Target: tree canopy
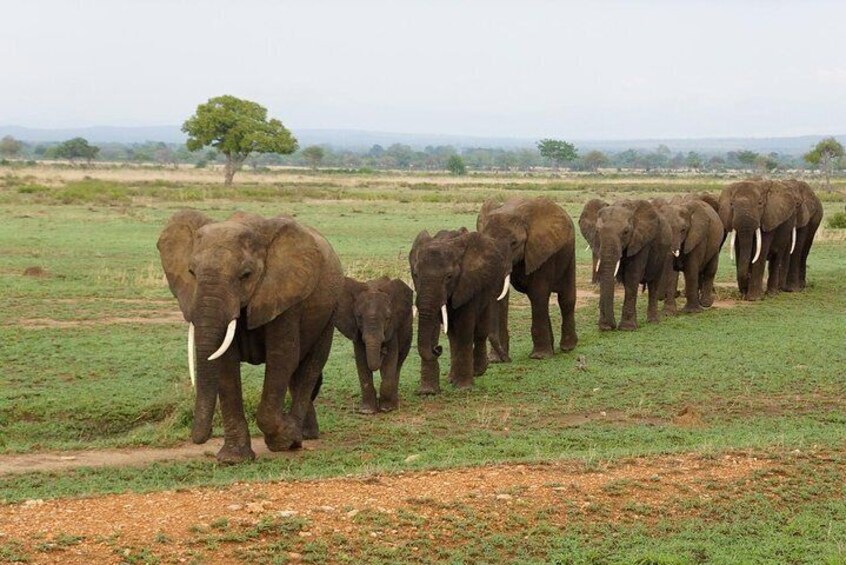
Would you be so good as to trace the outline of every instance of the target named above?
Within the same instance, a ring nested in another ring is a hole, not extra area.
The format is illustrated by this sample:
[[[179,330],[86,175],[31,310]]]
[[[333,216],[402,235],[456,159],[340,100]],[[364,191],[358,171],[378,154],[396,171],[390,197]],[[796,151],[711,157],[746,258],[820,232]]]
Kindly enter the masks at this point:
[[[319,166],[325,155],[325,151],[321,146],[313,145],[302,149],[302,155],[313,169],[315,169]]]
[[[575,160],[578,156],[577,150],[574,145],[565,141],[547,138],[541,140],[536,144],[541,155],[545,158],[552,160],[557,169],[561,164]]]
[[[88,164],[97,157],[100,147],[90,145],[88,141],[80,136],[66,141],[57,146],[53,152],[54,157],[61,159],[67,159],[73,161],[77,159],[85,159]]]
[[[453,154],[449,157],[446,164],[447,169],[451,174],[460,176],[466,174],[466,166],[464,160],[458,155]]]
[[[809,163],[820,167],[825,177],[826,185],[826,189],[830,191],[830,179],[831,173],[835,160],[842,158],[844,155],[844,146],[832,136],[819,141],[814,148],[803,156],[804,160]]]
[[[9,135],[8,135],[0,139],[0,155],[6,158],[13,158],[19,155],[23,149],[23,145],[20,141]]]
[[[226,157],[225,184],[231,186],[234,175],[241,167],[251,153],[266,153],[289,154],[297,150],[297,141],[288,129],[277,119],[267,119],[267,109],[254,102],[229,95],[225,95],[209,99],[206,103],[198,105],[196,113],[183,123],[182,129],[189,137],[186,143],[189,150],[196,151],[207,146],[212,146]]]

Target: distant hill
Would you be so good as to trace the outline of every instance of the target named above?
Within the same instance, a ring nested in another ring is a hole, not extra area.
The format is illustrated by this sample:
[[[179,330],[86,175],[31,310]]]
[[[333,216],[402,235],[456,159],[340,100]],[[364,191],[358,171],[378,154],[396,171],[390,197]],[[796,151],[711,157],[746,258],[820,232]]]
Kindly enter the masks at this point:
[[[341,149],[367,149],[376,144],[386,147],[395,143],[402,143],[420,149],[430,145],[451,145],[459,148],[478,147],[512,149],[535,147],[536,138],[472,136],[444,134],[440,135],[334,129],[300,129],[293,131],[302,146],[325,144]],[[762,153],[774,152],[797,155],[807,151],[825,135],[809,135],[807,136],[759,138],[745,137],[727,138],[595,140],[572,140],[581,152],[596,149],[608,152],[618,152],[630,149],[645,151],[652,150],[663,144],[673,152],[723,153],[734,150],[747,149]],[[93,143],[142,143],[148,141],[161,141],[169,143],[183,143],[186,138],[177,125],[131,127],[111,126],[100,126],[54,129],[43,129],[0,125],[0,137],[8,135],[30,143],[61,141],[75,137],[83,137]],[[840,142],[846,144],[846,135],[835,135]]]

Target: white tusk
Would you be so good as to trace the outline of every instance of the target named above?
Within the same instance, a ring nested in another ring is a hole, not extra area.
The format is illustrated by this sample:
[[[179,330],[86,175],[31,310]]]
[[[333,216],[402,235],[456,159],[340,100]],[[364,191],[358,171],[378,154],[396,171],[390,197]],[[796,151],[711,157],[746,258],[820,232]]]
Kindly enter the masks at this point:
[[[195,337],[195,327],[193,323],[189,323],[188,336],[188,364],[190,380],[191,380],[192,387],[196,387],[196,360]]]
[[[678,258],[680,254],[680,251],[678,250],[674,250],[672,253],[674,257]]]
[[[510,274],[508,274],[505,278],[501,293],[500,294],[497,299],[497,301],[499,301],[503,299],[506,295],[509,289],[510,281]]]
[[[444,334],[447,334],[448,328],[448,327],[447,307],[445,303],[441,308],[443,331]]]
[[[729,245],[729,250],[730,258],[733,262],[735,258],[735,253],[734,249],[735,243],[736,232],[737,231],[733,230],[730,232]]]
[[[413,304],[412,309],[413,318],[416,318],[418,314],[418,310],[415,304],[414,306]]]
[[[600,268],[601,263],[601,259],[597,259],[596,267],[596,271],[598,272]]]
[[[238,318],[231,320],[227,327],[226,333],[223,342],[217,351],[208,357],[209,362],[215,360],[223,355],[228,349],[234,338],[237,321]]]
[[[762,237],[761,230],[762,229],[758,228],[755,233],[756,241],[756,251],[752,261],[752,264],[756,263],[760,256],[762,244]]]
[[[794,227],[792,231],[792,236],[790,252],[791,256],[794,251],[795,247],[797,234],[796,232],[796,228]]]
[[[588,244],[585,249],[586,253],[587,252],[591,250],[591,248],[590,244]]]
[[[614,273],[614,277],[616,277],[619,270],[620,265],[620,261],[619,258],[616,264]]]

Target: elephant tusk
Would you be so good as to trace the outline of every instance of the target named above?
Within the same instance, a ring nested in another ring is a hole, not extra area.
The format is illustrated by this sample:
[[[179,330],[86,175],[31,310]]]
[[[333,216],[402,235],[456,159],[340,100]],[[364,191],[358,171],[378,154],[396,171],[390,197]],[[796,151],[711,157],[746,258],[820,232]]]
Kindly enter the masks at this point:
[[[505,297],[508,292],[510,283],[510,274],[508,274],[505,278],[501,293],[500,294],[497,299],[497,302],[501,300]]]
[[[196,387],[196,360],[195,337],[195,327],[193,323],[189,323],[188,336],[188,342],[187,346],[188,352],[188,362],[189,374],[192,386],[192,387]]]
[[[598,272],[600,268],[601,263],[601,259],[597,259],[596,266],[596,271]]]
[[[735,259],[735,252],[734,248],[735,244],[736,231],[732,230],[730,233],[729,244],[729,250],[730,258],[733,262]]]
[[[762,233],[760,228],[758,228],[755,233],[756,241],[756,251],[754,256],[752,260],[752,264],[755,264],[758,260],[760,256],[762,244]]]
[[[228,349],[234,338],[237,321],[238,318],[231,320],[227,327],[226,333],[223,342],[217,351],[208,357],[209,362],[215,360],[222,356]]]
[[[678,258],[680,254],[680,251],[678,250],[674,250],[672,253],[674,257]]]
[[[412,312],[413,318],[416,318],[418,314],[418,309],[415,304],[412,307]]]
[[[792,231],[792,236],[790,252],[791,256],[794,251],[795,247],[797,234],[795,226]]]
[[[588,244],[585,249],[585,252],[587,252],[591,250],[591,246],[592,245]]]
[[[618,259],[618,260],[615,267],[614,276],[615,277],[617,276],[619,269],[621,260]]]
[[[443,333],[447,335],[448,329],[448,324],[447,307],[445,303],[441,308],[441,312],[443,329]]]

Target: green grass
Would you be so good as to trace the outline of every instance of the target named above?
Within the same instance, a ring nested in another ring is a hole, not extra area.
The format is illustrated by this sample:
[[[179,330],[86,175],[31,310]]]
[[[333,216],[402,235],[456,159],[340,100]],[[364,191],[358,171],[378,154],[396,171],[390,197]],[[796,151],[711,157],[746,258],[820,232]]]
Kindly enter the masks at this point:
[[[630,455],[753,449],[777,455],[814,446],[842,450],[846,427],[846,355],[844,343],[846,239],[834,230],[811,251],[808,291],[645,325],[645,300],[639,300],[641,328],[635,332],[598,332],[595,301],[577,311],[578,349],[543,362],[530,361],[529,314],[524,297],[512,297],[512,364],[492,366],[469,392],[446,388],[438,398],[418,398],[419,361],[413,349],[402,374],[399,412],[371,417],[356,414],[359,391],[350,343],[336,335],[318,408],[323,436],[319,449],[234,467],[219,467],[209,460],[155,464],[140,468],[92,469],[0,477],[0,498],[5,501],[228,484],[234,481],[308,478],[484,464],[505,461],[545,461],[576,457],[589,463]],[[490,195],[546,193],[562,203],[575,220],[585,200],[596,193],[608,198],[644,190],[643,183],[596,184],[592,179],[500,187],[475,178],[460,187],[421,183],[393,186],[378,176],[357,175],[354,187],[310,179],[297,186],[254,185],[232,189],[164,182],[125,184],[92,180],[46,187],[29,178],[5,178],[0,188],[0,293],[4,298],[4,321],[0,328],[0,453],[104,447],[173,445],[189,438],[193,394],[186,375],[183,324],[100,323],[111,318],[160,318],[177,314],[177,306],[162,277],[155,242],[166,219],[186,202],[221,220],[239,208],[263,214],[291,213],[328,236],[349,274],[363,279],[385,274],[407,278],[407,252],[418,231],[474,225],[479,202]],[[437,548],[433,555],[442,561],[495,561],[498,554],[523,562],[594,563],[658,563],[731,562],[740,553],[754,561],[842,561],[846,507],[827,485],[829,497],[800,504],[797,511],[738,489],[736,499],[684,520],[661,517],[649,525],[589,523],[566,529],[538,520],[527,542],[515,532],[470,536],[461,549]],[[254,415],[262,379],[261,368],[244,367],[247,417]],[[666,184],[657,179],[655,193],[703,189],[702,180]],[[578,236],[579,286],[588,289],[589,259]],[[402,561],[412,555],[407,548],[368,556],[372,561]],[[694,408],[700,425],[679,426],[674,419],[684,408]],[[151,562],[155,548],[130,549],[128,561]],[[732,283],[733,267],[724,253],[718,281]],[[3,542],[0,558],[8,560],[20,549],[14,542]],[[46,269],[48,277],[25,277],[22,272],[33,265]],[[305,554],[318,562],[326,547],[311,545]],[[737,297],[733,289],[720,287],[720,298]],[[84,324],[50,327],[44,320]],[[827,216],[843,204],[826,202]],[[709,180],[706,188],[717,190],[721,181]],[[575,426],[572,415],[588,415]],[[237,535],[228,529],[214,536]]]

